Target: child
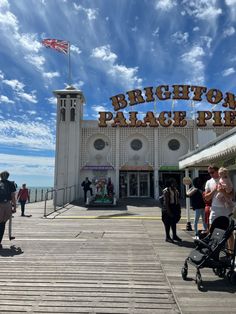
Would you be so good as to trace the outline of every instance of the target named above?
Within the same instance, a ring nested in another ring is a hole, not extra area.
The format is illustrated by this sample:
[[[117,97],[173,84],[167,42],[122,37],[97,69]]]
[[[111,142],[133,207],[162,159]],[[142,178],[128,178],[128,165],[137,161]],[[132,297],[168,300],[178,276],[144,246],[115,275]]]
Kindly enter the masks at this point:
[[[219,177],[219,182],[217,188],[218,193],[217,191],[216,197],[220,202],[224,204],[225,208],[229,209],[229,210],[233,211],[234,207],[234,204],[232,200],[233,185],[228,173],[228,171],[226,168],[220,167],[218,171]],[[226,193],[220,191],[220,190],[224,190]]]

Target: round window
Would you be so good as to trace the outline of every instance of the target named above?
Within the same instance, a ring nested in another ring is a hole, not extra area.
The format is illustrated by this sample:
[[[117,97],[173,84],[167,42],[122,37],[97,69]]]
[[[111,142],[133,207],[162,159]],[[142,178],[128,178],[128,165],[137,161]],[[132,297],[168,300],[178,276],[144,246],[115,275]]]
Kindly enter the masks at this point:
[[[169,141],[168,144],[169,149],[174,151],[179,149],[180,147],[180,142],[178,140],[174,139],[173,139]]]
[[[96,140],[95,140],[94,144],[94,148],[97,150],[103,150],[105,146],[105,143],[103,139],[98,139]]]
[[[141,149],[143,145],[142,144],[141,140],[137,139],[136,139],[132,140],[132,141],[130,145],[133,150],[137,151]]]

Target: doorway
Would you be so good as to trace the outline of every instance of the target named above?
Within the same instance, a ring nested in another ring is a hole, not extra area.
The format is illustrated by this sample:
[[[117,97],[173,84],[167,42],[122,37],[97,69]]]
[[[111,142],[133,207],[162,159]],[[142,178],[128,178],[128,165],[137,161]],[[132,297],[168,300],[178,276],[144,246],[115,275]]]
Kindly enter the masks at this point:
[[[124,198],[125,197],[150,197],[150,172],[142,172],[136,171],[138,172],[121,172],[120,175],[120,197]]]

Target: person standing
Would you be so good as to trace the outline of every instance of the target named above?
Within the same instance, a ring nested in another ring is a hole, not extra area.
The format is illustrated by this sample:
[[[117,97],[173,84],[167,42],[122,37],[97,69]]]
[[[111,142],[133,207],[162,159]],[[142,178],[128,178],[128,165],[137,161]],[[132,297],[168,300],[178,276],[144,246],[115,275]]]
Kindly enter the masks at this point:
[[[113,197],[114,193],[114,186],[112,182],[111,183],[111,178],[108,178],[107,189],[107,193],[109,197]]]
[[[29,203],[30,198],[29,194],[29,190],[26,188],[26,184],[22,184],[22,187],[19,191],[17,196],[17,200],[18,200],[21,206],[21,216],[25,216],[24,211],[25,213],[25,205],[28,200]]]
[[[212,165],[208,166],[208,174],[210,174],[211,178],[211,179],[206,182],[205,191],[205,197],[206,201],[212,201],[209,222],[210,227],[212,223],[217,217],[224,216],[228,217],[232,215],[232,207],[228,207],[224,206],[227,204],[221,202],[221,200],[220,200],[216,197],[218,193],[223,193],[223,194],[226,199],[233,196],[233,190],[229,193],[226,192],[224,188],[222,188],[219,184],[219,169],[217,166]],[[228,250],[229,254],[234,254],[233,247],[234,249],[234,235],[232,234],[228,240],[227,242],[228,246]]]
[[[232,213],[232,209],[227,207],[216,197],[218,193],[218,192],[222,192],[224,194],[229,196],[232,195],[232,192],[228,193],[223,189],[219,187],[219,175],[218,171],[219,169],[217,166],[211,165],[208,168],[208,173],[210,174],[211,178],[211,179],[206,182],[205,189],[205,198],[207,201],[211,200],[212,202],[210,215],[209,220],[209,224],[211,225],[214,219],[220,216],[224,216],[228,217]]]
[[[16,201],[15,194],[16,188],[14,182],[8,180],[10,174],[6,171],[3,171],[0,175],[0,227],[0,249],[2,248],[2,244],[1,244],[5,230],[5,227],[6,223],[10,218],[12,214],[12,212],[16,212]]]
[[[175,186],[175,182],[172,180],[170,180],[166,182],[166,187],[163,191],[163,197],[162,216],[162,220],[165,228],[166,238],[166,242],[174,243],[174,241],[180,242],[183,240],[177,236],[176,227],[176,225],[179,221],[181,217],[181,209],[179,197],[179,193],[176,187]],[[170,229],[172,229],[172,233],[173,237],[171,239],[170,234]]]
[[[202,222],[205,233],[207,230],[207,225],[205,221],[205,203],[203,197],[203,192],[201,189],[201,182],[199,177],[193,179],[193,187],[190,188],[186,193],[189,198],[190,196],[191,205],[193,209],[195,214],[194,219],[194,230],[195,234],[194,239],[199,239],[198,230],[198,224],[200,217],[202,218]]]
[[[93,193],[92,188],[89,186],[92,184],[91,181],[90,182],[87,176],[83,182],[82,182],[81,186],[83,187],[84,193],[84,201],[86,204],[87,196],[87,192],[90,191],[90,194],[92,197]]]

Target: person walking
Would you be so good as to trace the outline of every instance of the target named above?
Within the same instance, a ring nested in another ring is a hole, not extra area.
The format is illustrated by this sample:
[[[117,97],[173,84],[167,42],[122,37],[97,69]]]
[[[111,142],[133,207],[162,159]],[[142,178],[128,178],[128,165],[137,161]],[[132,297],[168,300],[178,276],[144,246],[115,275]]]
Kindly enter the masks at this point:
[[[6,171],[3,171],[0,175],[0,249],[2,249],[2,244],[1,244],[5,230],[5,226],[7,221],[9,220],[12,215],[12,212],[16,212],[16,201],[15,194],[16,188],[14,182],[8,180],[10,174]]]
[[[83,187],[84,193],[84,201],[86,204],[87,196],[87,192],[90,191],[90,194],[92,197],[93,193],[92,188],[89,186],[92,184],[91,181],[90,182],[87,176],[83,182],[82,182],[81,186]]]
[[[179,221],[181,217],[181,209],[179,197],[179,193],[176,187],[175,188],[176,183],[172,180],[170,180],[166,182],[166,187],[163,191],[163,197],[162,216],[162,220],[165,228],[166,238],[166,242],[174,243],[174,241],[180,242],[183,240],[177,236],[176,227],[176,225]],[[170,234],[170,229],[172,229],[172,233],[173,237],[171,239]]]
[[[198,224],[200,217],[202,218],[202,222],[205,233],[207,230],[207,225],[205,221],[205,203],[203,197],[203,191],[200,189],[202,188],[200,178],[198,177],[193,179],[193,185],[186,193],[189,198],[190,196],[190,202],[195,214],[194,217],[194,230],[195,234],[194,239],[199,239]]]
[[[26,188],[26,184],[22,184],[22,188],[19,191],[17,195],[17,199],[19,202],[21,206],[21,216],[25,216],[25,205],[28,200],[28,203],[30,199],[29,192],[28,188]]]

